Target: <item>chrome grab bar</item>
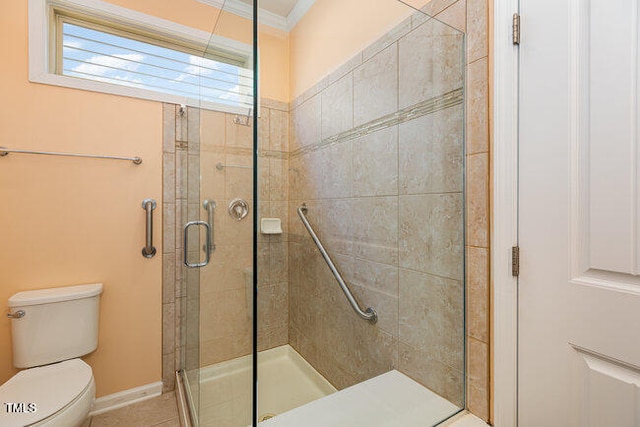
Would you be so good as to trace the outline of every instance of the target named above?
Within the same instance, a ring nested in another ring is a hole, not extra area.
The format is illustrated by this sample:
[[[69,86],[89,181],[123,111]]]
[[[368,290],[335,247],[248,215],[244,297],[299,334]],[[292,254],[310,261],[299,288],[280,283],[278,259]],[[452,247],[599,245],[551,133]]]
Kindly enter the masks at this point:
[[[297,210],[298,214],[307,230],[318,248],[321,254],[334,276],[341,288],[347,299],[356,313],[362,318],[374,324],[377,322],[378,318],[376,311],[370,307],[363,311],[359,305],[329,256],[307,219],[305,213],[308,210],[304,202]]]
[[[156,253],[156,249],[153,245],[153,212],[157,205],[155,199],[144,199],[142,203],[142,207],[146,213],[146,244],[142,251],[142,255],[147,258],[152,258]]]
[[[103,159],[122,160],[131,161],[134,165],[139,165],[143,162],[141,157],[126,157],[120,156],[100,155],[69,153],[54,152],[29,150],[11,149],[4,147],[0,147],[0,157],[4,157],[11,153],[25,154],[46,155],[53,156],[76,157],[86,158]]]
[[[207,210],[207,216],[208,222],[210,229],[210,236],[209,247],[208,252],[212,252],[216,249],[215,242],[215,238],[214,215],[214,211],[216,207],[216,202],[212,200],[205,199],[203,202],[203,208]],[[206,244],[203,250],[207,251]]]
[[[206,266],[209,263],[211,254],[211,228],[208,222],[202,221],[191,221],[184,225],[184,229],[183,252],[184,263],[186,267],[191,268],[198,268]],[[188,228],[195,225],[198,226],[204,226],[206,231],[205,250],[205,260],[202,262],[191,264],[193,263],[189,263],[188,256]]]

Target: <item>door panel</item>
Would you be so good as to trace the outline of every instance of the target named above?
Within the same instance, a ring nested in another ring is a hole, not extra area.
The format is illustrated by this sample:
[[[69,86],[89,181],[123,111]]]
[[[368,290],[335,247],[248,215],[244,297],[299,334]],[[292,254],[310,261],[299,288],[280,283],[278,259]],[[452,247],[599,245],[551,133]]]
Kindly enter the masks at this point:
[[[640,292],[638,276],[638,152],[637,147],[638,41],[638,9],[636,1],[572,0],[557,1],[539,0],[521,4],[523,40],[520,49],[520,219],[519,242],[523,259],[519,287],[519,422],[521,426],[640,426],[636,387],[640,363],[640,341],[632,338],[640,325]]]

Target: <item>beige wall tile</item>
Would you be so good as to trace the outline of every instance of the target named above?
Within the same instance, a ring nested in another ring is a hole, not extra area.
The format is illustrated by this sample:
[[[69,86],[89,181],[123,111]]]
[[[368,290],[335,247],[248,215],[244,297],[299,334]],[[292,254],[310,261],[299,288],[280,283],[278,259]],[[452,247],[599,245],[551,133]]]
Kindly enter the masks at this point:
[[[316,95],[303,103],[291,112],[290,147],[291,151],[298,149],[302,147],[317,144],[321,138],[321,100],[320,96]]]
[[[258,351],[262,351],[284,345],[289,344],[288,331],[288,323],[286,322],[271,328],[267,328],[259,329],[258,334]]]
[[[225,146],[226,133],[226,127],[227,123],[225,114],[223,113],[210,110],[202,110],[200,114],[200,141],[202,149],[206,151],[211,149],[223,147]]]
[[[162,351],[163,354],[170,354],[174,352],[175,346],[175,304],[163,304],[162,320],[163,324]]]
[[[353,75],[354,125],[358,126],[387,114],[395,112],[398,108],[398,45],[394,43],[370,59],[354,70]]]
[[[258,159],[258,194],[259,200],[270,201],[270,159],[266,157],[260,156]],[[251,174],[250,170],[248,174]]]
[[[328,198],[347,197],[352,194],[352,171],[351,164],[348,160],[352,157],[351,142],[347,141],[342,143],[329,146],[320,150],[312,152],[308,158],[310,162],[302,167],[309,167],[308,176],[310,180],[310,185],[309,189],[313,188],[315,191],[310,194],[310,198],[314,194],[319,198],[327,199]]]
[[[175,105],[163,103],[163,152],[168,153],[175,153]]]
[[[258,312],[259,326],[260,330],[276,328],[281,325],[286,325],[289,316],[288,291],[288,287],[286,282],[262,287],[261,286],[258,301]]]
[[[484,248],[468,247],[467,252],[467,312],[468,334],[472,337],[486,343],[489,343],[489,319],[488,315],[489,293],[489,274],[488,249]]]
[[[451,193],[449,194],[437,194],[406,196],[401,196],[399,206],[399,227],[400,231],[399,242],[400,267],[429,273],[458,280],[463,279],[463,203],[462,193]],[[429,227],[424,226],[429,223]]]
[[[389,294],[375,290],[365,285],[360,285],[350,282],[349,287],[357,300],[365,310],[369,307],[373,308],[376,312],[378,316],[378,321],[376,327],[394,337],[398,337],[399,331],[398,321],[399,313],[399,309],[398,296]]]
[[[174,303],[175,297],[175,271],[176,267],[175,260],[175,256],[172,249],[172,252],[168,254],[163,254],[162,257],[163,270],[162,281],[163,285],[162,289],[163,295],[163,304]]]
[[[420,351],[430,358],[451,367],[456,370],[462,371],[464,366],[464,305],[463,284],[458,281],[408,270],[400,269],[399,304],[399,340]]]
[[[488,211],[489,207],[488,199],[489,195],[488,174],[488,153],[468,155],[467,169],[467,244],[472,246],[483,247],[488,247]]]
[[[415,22],[424,22],[417,19],[421,18],[426,19],[430,17],[435,16],[459,0],[414,0],[411,4],[421,9],[421,10],[425,14],[419,13],[414,14]]]
[[[270,115],[269,142],[269,149],[275,151],[287,152],[289,149],[289,113],[287,112],[276,110],[271,110]]]
[[[466,32],[467,9],[466,0],[459,0],[454,3],[445,9],[438,13],[436,18],[440,21],[462,32]]]
[[[430,20],[399,40],[399,107],[404,108],[462,86],[464,77],[463,52],[463,36],[457,31],[435,20]]]
[[[233,123],[236,116],[235,114],[225,113],[226,131],[226,137],[225,141],[226,147],[251,149],[253,146],[253,125],[249,126]],[[246,117],[242,116],[240,117],[244,119]]]
[[[467,39],[467,63],[472,63],[478,59],[488,55],[488,0],[467,0],[467,28],[468,32]]]
[[[270,121],[271,113],[271,109],[262,107],[260,110],[260,115],[258,121],[259,128],[258,129],[258,146],[259,150],[270,150],[270,129],[271,125]]]
[[[464,380],[462,371],[457,371],[448,366],[430,358],[420,351],[402,342],[399,343],[399,370],[418,382],[422,384],[441,396],[462,408],[464,404]]]
[[[270,282],[274,284],[287,282],[288,278],[288,242],[275,242],[273,243],[269,243],[270,252],[269,269]]]
[[[349,266],[342,272],[345,279],[351,284],[365,286],[370,289],[382,292],[394,296],[398,296],[398,267],[394,265],[385,264],[374,262],[359,258],[351,257]]]
[[[200,151],[200,108],[188,107],[187,110],[187,134],[188,148],[189,154],[195,155],[199,155]]]
[[[321,93],[321,138],[324,139],[353,128],[353,78],[351,72],[331,85]]]
[[[389,196],[398,194],[398,126],[393,126],[353,140],[352,145],[352,153],[353,195],[357,197],[368,196]]]
[[[467,394],[469,410],[483,419],[488,419],[489,415],[489,395],[488,391],[489,381],[489,360],[488,345],[472,338],[468,342],[468,371],[467,375],[468,381]]]
[[[277,159],[271,158],[269,161],[269,195],[268,200],[273,201],[284,201],[288,200],[289,192],[289,161],[285,159]]]
[[[225,170],[221,171],[216,168],[216,165],[220,163],[225,163],[225,155],[220,152],[201,151],[200,156],[200,191],[201,199],[212,199],[217,202],[224,198],[225,184]]]
[[[464,118],[462,106],[455,106],[403,123],[399,125],[399,188],[400,194],[417,194],[432,193],[461,192],[463,185],[463,128]]]
[[[176,226],[175,209],[175,204],[171,203],[163,203],[162,207],[163,223],[163,229],[168,231],[162,233],[162,252],[164,253],[173,254],[176,244],[175,239],[175,234],[173,231]],[[156,209],[160,208],[158,206]]]
[[[188,124],[187,109],[180,106],[176,105],[175,112],[175,128],[176,141],[181,141],[185,142],[188,141]]]
[[[488,151],[489,130],[488,119],[489,111],[488,76],[488,59],[485,57],[468,65],[467,96],[467,154],[474,154]]]
[[[176,196],[176,179],[175,154],[165,153],[163,156],[163,201],[169,203],[175,200]]]

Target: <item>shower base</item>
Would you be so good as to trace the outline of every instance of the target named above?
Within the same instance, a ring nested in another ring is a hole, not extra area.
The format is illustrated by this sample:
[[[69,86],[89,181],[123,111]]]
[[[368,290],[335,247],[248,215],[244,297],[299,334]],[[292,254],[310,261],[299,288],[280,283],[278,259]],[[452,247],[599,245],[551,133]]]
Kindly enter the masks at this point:
[[[260,427],[352,427],[356,425],[367,425],[379,427],[421,427],[434,425],[450,417],[461,409],[398,371],[394,370],[340,391],[337,390],[288,344],[258,353],[258,417]],[[252,391],[252,356],[246,356],[200,369],[200,427],[248,427],[251,423]]]
[[[258,366],[259,378],[258,385],[259,405],[258,409],[259,419],[268,419],[336,392],[335,388],[323,377],[289,345],[283,346],[260,352],[258,356]],[[245,427],[251,424],[252,380],[252,356],[246,356],[200,369],[200,427]]]

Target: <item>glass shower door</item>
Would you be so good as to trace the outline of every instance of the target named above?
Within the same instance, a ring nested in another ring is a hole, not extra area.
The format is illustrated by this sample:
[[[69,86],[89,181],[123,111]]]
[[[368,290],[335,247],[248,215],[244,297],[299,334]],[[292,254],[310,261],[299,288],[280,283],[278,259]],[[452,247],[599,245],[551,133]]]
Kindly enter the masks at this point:
[[[246,427],[252,423],[253,380],[253,275],[254,215],[255,211],[253,161],[254,134],[253,20],[226,12],[226,2],[215,16],[206,50],[191,65],[191,71],[199,75],[196,82],[200,106],[187,108],[186,129],[175,129],[184,133],[188,142],[182,155],[183,174],[182,181],[186,183],[182,205],[183,236],[188,264],[183,262],[186,301],[183,313],[184,360],[192,420],[198,426],[213,426]]]

